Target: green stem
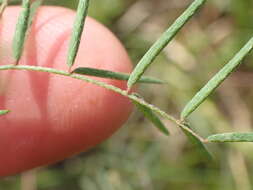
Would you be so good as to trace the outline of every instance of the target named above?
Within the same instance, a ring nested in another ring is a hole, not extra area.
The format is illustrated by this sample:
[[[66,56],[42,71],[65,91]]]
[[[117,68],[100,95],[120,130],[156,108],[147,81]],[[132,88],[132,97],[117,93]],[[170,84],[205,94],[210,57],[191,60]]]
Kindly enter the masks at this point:
[[[123,90],[112,85],[104,83],[105,82],[98,81],[85,76],[74,74],[61,70],[45,67],[36,66],[22,65],[4,65],[0,66],[0,71],[3,70],[25,70],[43,72],[51,73],[53,74],[65,76],[72,78],[81,80],[86,82],[91,83],[104,88],[110,90],[128,98],[133,101],[138,102],[138,103],[147,107],[158,114],[176,124],[176,126],[180,127],[182,129],[186,130],[201,141],[202,142],[206,142],[206,140],[201,137],[189,128],[185,126],[181,122],[181,121],[168,114],[157,107],[153,105],[148,103],[144,100],[143,99],[138,97],[134,94],[128,94],[126,90]]]

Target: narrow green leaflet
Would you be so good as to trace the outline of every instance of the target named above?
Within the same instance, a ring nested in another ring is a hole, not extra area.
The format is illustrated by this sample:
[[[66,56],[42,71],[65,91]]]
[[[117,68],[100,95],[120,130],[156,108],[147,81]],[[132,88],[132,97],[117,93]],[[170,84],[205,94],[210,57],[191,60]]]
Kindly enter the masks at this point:
[[[95,69],[95,68],[80,67],[71,72],[74,73],[85,75],[94,76],[105,78],[108,78],[120,80],[127,80],[129,79],[129,75],[124,73],[108,71],[108,70]],[[164,83],[164,82],[158,79],[156,79],[151,77],[147,77],[143,76],[138,82],[145,83],[149,83],[160,84]]]
[[[0,110],[0,116],[3,115],[4,115],[10,112],[9,110]]]
[[[35,0],[31,5],[29,18],[28,21],[28,27],[31,26],[36,14],[38,9],[41,5],[43,1],[44,0]]]
[[[200,141],[200,139],[195,136],[187,130],[181,126],[182,131],[183,131],[188,138],[192,143],[192,144],[196,146],[196,149],[197,147],[199,151],[203,156],[204,157],[210,160],[213,160],[213,156],[211,154],[207,149],[205,145]],[[189,128],[191,127],[187,124],[184,124],[185,127]]]
[[[26,32],[27,32],[30,13],[30,0],[23,0],[22,3],[22,9],[18,19],[18,21],[16,25],[16,30],[14,35],[13,44],[13,54],[16,61],[18,62],[21,56],[23,51],[25,38],[26,36]]]
[[[74,63],[79,47],[84,27],[85,21],[85,19],[87,15],[89,3],[89,0],[79,0],[79,3],[75,20],[69,46],[67,59],[67,63],[70,68],[71,68]]]
[[[155,113],[153,113],[153,111],[149,108],[144,105],[140,104],[139,102],[133,101],[136,106],[145,116],[146,117],[153,123],[155,127],[156,127],[164,134],[168,136],[169,135],[169,131],[168,130],[163,123]]]
[[[157,40],[143,57],[137,65],[131,75],[128,81],[128,89],[132,89],[131,88],[140,78],[145,71],[153,61],[158,55],[167,45],[174,37],[187,22],[205,2],[207,0],[194,0],[194,2],[185,10],[181,16],[177,18],[177,19],[168,29],[165,33],[163,33],[161,37]]]
[[[1,0],[0,3],[1,3],[0,8],[0,19],[4,11],[8,4],[8,0]]]
[[[207,139],[209,142],[222,142],[220,143],[225,142],[253,142],[253,133],[238,133],[234,132],[236,133],[229,133],[217,134],[209,136]]]
[[[206,99],[222,82],[238,67],[245,56],[252,50],[253,46],[253,36],[246,44],[221,70],[198,92],[190,101],[185,107],[182,112],[181,114],[181,118],[182,120],[186,118],[189,115]]]

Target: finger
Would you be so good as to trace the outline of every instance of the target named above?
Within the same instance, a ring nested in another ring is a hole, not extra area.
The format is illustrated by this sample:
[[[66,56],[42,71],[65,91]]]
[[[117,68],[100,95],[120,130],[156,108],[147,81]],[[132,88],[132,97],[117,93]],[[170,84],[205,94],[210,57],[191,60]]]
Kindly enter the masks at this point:
[[[10,114],[0,117],[0,164],[0,176],[10,175],[18,172],[38,166],[48,164],[85,150],[99,143],[110,136],[115,130],[119,128],[129,115],[132,106],[126,98],[99,87],[77,80],[45,73],[39,73],[27,71],[1,71],[1,84],[0,107],[7,108],[11,110]],[[29,34],[25,47],[24,53],[19,64],[53,67],[59,69],[67,70],[66,61],[69,40],[75,15],[74,12],[67,9],[54,7],[41,7]],[[131,68],[131,64],[126,52],[117,39],[103,26],[92,19],[88,18],[86,22],[85,28],[76,61],[75,67],[92,67],[123,72],[130,72]],[[20,7],[9,7],[4,13],[0,29],[0,65],[9,64],[13,63],[11,48],[11,44]],[[98,79],[122,88],[126,87],[126,83],[113,80],[105,79]]]

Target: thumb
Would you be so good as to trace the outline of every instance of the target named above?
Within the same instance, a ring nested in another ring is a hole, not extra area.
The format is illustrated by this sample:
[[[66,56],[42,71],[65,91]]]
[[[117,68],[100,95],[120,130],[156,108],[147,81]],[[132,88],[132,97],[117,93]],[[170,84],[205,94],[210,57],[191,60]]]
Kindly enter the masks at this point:
[[[77,153],[88,149],[106,139],[122,125],[129,116],[132,106],[126,98],[102,88],[77,80],[45,73],[39,73],[28,71],[13,71],[1,71],[0,80],[0,108],[8,109],[12,112],[0,117],[0,164],[0,176],[10,175],[39,166],[55,162]],[[67,70],[66,62],[67,50],[75,13],[68,9],[56,7],[41,7],[26,41],[24,52],[19,64],[41,66]],[[109,30],[91,18],[87,18],[83,35],[76,61],[75,67],[92,67],[121,72],[130,72],[131,64],[126,52],[120,43]],[[20,11],[20,7],[10,7],[4,12],[0,26],[0,65],[12,64],[14,62],[11,51],[11,46],[16,23]],[[125,89],[126,83],[109,79],[98,79],[108,83]]]

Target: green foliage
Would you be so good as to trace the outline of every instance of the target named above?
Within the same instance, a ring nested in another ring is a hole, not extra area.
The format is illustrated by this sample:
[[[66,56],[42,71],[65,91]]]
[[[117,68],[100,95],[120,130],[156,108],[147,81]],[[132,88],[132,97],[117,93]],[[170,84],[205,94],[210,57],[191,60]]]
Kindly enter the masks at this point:
[[[17,63],[18,63],[23,51],[25,39],[29,24],[30,10],[30,0],[23,0],[22,3],[22,9],[18,19],[18,22],[16,26],[16,29],[13,41],[13,55]]]
[[[184,119],[198,107],[214,90],[231,74],[239,65],[245,56],[252,50],[253,46],[253,37],[252,37],[239,52],[235,55],[231,61],[227,64],[210,80],[208,82],[191,100],[185,107],[182,112],[181,115],[181,119]]]
[[[18,19],[18,22],[16,26],[16,29],[13,41],[13,55],[16,61],[16,63],[18,63],[22,55],[25,41],[29,27],[31,26],[37,10],[42,3],[42,0],[37,0],[32,3],[31,4],[30,0],[23,0],[22,3],[22,9]]]
[[[201,139],[190,131],[187,129],[191,129],[189,125],[190,124],[183,123],[181,127],[183,131],[188,138],[198,150],[203,156],[204,159],[211,160],[212,162],[213,158],[211,154],[207,149],[205,145],[204,145],[202,141],[204,141],[203,139],[201,142]]]
[[[67,63],[70,68],[73,66],[78,50],[82,35],[84,27],[85,19],[87,15],[88,12],[89,0],[80,0],[79,3],[77,10],[76,16],[71,37],[69,47],[67,59]]]
[[[135,68],[130,77],[128,81],[128,88],[131,89],[132,85],[136,83],[145,71],[158,55],[166,46],[180,30],[187,22],[205,2],[207,0],[194,0],[194,1],[185,11],[182,15],[178,17],[176,21],[172,24],[166,32],[162,34],[162,35],[153,45],[147,52],[140,61]]]
[[[34,19],[36,15],[38,9],[41,5],[43,2],[43,0],[37,0],[35,1],[31,4],[31,5],[29,17],[28,22],[28,26],[31,26]]]
[[[168,130],[161,120],[157,116],[150,108],[138,102],[133,101],[136,106],[145,116],[147,118],[153,123],[155,127],[156,127],[163,133],[168,136],[169,135],[169,131]]]
[[[222,134],[218,134],[209,136],[207,139],[209,142],[221,142],[219,143],[226,142],[253,142],[253,133],[226,133]]]
[[[108,78],[120,80],[128,80],[129,78],[129,74],[122,73],[118,72],[114,72],[106,70],[96,69],[94,68],[80,67],[75,69],[71,72],[73,73],[85,75],[91,76],[95,76],[104,78]],[[137,82],[144,83],[162,84],[164,83],[164,82],[158,79],[152,77],[148,77],[144,76]]]

